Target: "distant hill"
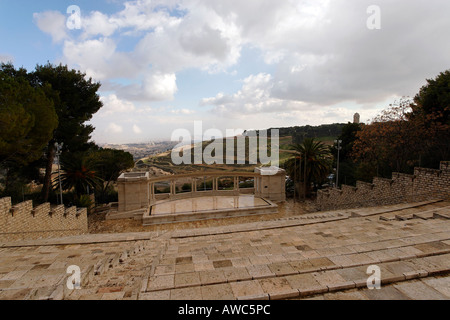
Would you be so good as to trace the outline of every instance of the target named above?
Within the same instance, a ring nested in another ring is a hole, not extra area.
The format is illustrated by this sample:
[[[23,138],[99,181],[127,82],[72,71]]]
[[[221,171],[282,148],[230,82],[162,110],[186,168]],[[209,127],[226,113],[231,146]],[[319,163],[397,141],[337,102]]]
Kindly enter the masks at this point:
[[[253,156],[259,154],[259,144],[252,151],[249,147],[249,137],[246,138],[245,149],[241,151],[237,142],[238,136],[210,141],[205,141],[191,144],[190,149],[187,145],[184,152],[191,152],[190,158],[192,164],[188,164],[174,165],[171,158],[171,152],[163,152],[158,154],[154,154],[141,160],[138,164],[138,169],[157,168],[172,173],[184,173],[208,170],[217,171],[217,170],[232,171],[253,171],[255,166],[261,165],[251,165],[249,160]],[[268,138],[268,147],[271,151],[273,140],[271,139],[270,130],[274,129],[278,129],[280,134],[280,138],[278,142],[279,150],[279,163],[275,164],[281,166],[289,159],[293,157],[292,144],[298,143],[302,143],[305,138],[316,138],[327,145],[333,145],[333,141],[340,135],[345,124],[330,124],[332,125],[308,126],[301,126],[282,128],[273,128],[269,129]],[[194,164],[194,146],[200,144],[203,151],[208,147],[217,150],[222,149],[223,160],[224,164],[207,165],[203,163],[198,165]],[[234,151],[231,158],[227,157],[226,145],[231,142],[234,144]],[[232,163],[237,163],[237,154],[245,155],[245,164],[226,164],[230,159]],[[246,131],[243,135],[248,136],[253,132],[259,135],[259,131],[250,131]],[[183,153],[179,149],[180,157]]]
[[[311,126],[301,126],[278,128],[272,128],[268,130],[270,133],[270,130],[277,129],[279,130],[280,137],[285,137],[292,136],[292,143],[302,143],[305,138],[321,138],[322,140],[325,138],[331,140],[335,139],[341,135],[342,129],[346,124],[327,124],[329,125]],[[259,133],[258,129],[255,131],[258,135]]]

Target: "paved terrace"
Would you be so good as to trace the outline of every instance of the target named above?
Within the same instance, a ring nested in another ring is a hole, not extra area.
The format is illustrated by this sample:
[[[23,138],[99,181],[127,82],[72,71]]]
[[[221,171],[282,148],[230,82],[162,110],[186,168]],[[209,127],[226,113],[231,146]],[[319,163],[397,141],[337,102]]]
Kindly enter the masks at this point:
[[[58,239],[4,244],[0,244],[0,299],[146,299],[181,300],[204,299],[385,299],[450,299],[450,203],[441,201],[426,202],[373,208],[316,213],[275,220],[220,227],[152,233],[90,235]],[[69,265],[79,265],[82,271],[82,289],[70,291],[66,286],[66,270]],[[381,270],[382,290],[368,290],[366,286],[369,265],[378,265]]]

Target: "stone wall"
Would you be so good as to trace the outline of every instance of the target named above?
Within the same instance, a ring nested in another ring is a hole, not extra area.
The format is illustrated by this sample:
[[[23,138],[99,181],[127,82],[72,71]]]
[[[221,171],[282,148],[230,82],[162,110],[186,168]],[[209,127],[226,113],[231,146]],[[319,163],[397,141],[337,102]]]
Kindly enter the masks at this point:
[[[392,179],[374,178],[373,183],[369,183],[358,181],[355,187],[342,185],[341,189],[332,189],[319,191],[316,202],[317,209],[322,211],[326,210],[345,209],[386,205],[408,202],[414,202],[435,199],[450,199],[450,162],[441,162],[440,170],[421,168],[415,168],[414,175],[395,173],[392,174]]]
[[[0,241],[7,241],[24,240],[46,238],[60,237],[84,234],[88,232],[87,212],[87,208],[77,209],[76,207],[66,208],[62,205],[53,207],[48,203],[43,204],[34,208],[31,200],[12,206],[11,202],[11,198],[0,198]]]

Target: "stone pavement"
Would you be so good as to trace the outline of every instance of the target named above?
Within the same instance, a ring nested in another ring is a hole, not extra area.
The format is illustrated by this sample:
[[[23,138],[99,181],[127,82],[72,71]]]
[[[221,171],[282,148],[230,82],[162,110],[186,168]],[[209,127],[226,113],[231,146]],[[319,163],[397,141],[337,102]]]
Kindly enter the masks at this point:
[[[88,299],[92,300],[109,299],[174,300],[289,299],[449,299],[450,265],[450,202],[432,201],[422,203],[316,213],[275,220],[220,227],[141,234],[96,235],[18,244],[1,244],[0,249],[0,299]],[[82,271],[82,290],[68,290],[65,284],[68,276],[65,269],[70,265],[79,265]],[[381,290],[367,290],[368,266],[379,266],[381,278]]]
[[[429,277],[422,279],[413,280],[396,284],[392,284],[384,286],[379,290],[370,290],[366,288],[358,289],[354,289],[343,291],[332,292],[305,298],[297,298],[303,300],[448,300],[450,296],[450,277],[446,276],[442,277]],[[293,300],[298,300],[294,298]]]

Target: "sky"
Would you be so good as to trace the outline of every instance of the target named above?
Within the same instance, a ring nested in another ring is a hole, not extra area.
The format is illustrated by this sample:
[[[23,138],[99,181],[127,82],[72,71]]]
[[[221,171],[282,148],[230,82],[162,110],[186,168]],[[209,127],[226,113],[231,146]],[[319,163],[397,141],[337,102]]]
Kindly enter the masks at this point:
[[[405,96],[414,97],[429,79],[450,68],[450,1],[446,0],[152,0],[122,1],[118,0],[0,0],[0,60],[31,71],[40,63],[66,64],[102,84],[99,94],[104,106],[92,119],[91,124],[96,128],[92,139],[98,143],[128,143],[169,140],[177,128],[194,132],[194,121],[202,121],[203,129],[236,130],[352,122],[354,112],[360,113],[363,122],[373,119],[379,112]]]

